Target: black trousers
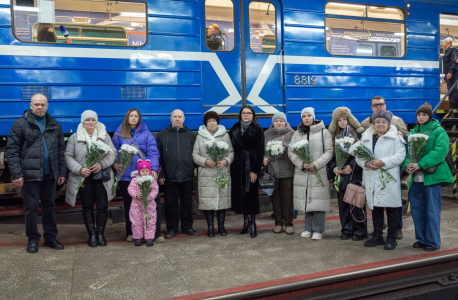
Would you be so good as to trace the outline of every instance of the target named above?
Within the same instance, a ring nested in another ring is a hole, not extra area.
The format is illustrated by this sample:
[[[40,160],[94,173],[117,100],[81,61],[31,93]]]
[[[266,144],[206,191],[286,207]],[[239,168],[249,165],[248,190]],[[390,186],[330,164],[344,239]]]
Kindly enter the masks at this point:
[[[345,193],[345,190],[340,190],[337,195],[338,199],[339,214],[341,225],[341,233],[347,235],[352,235],[363,236],[367,235],[367,218],[365,218],[366,212],[366,207],[362,208],[354,207],[350,213],[351,205],[343,201]],[[360,221],[364,220],[364,222],[357,222],[354,218]]]
[[[29,242],[39,242],[41,238],[41,235],[38,231],[37,224],[39,202],[41,198],[42,210],[42,224],[44,231],[44,237],[45,241],[51,241],[55,240],[58,233],[57,229],[55,211],[55,202],[56,180],[48,175],[44,175],[42,181],[24,182],[22,189],[24,213],[25,217],[26,233]]]
[[[193,223],[192,212],[192,195],[193,181],[191,180],[179,183],[166,180],[165,183],[165,191],[164,210],[166,226],[168,232],[171,231],[179,232],[179,222],[181,219],[181,230],[184,231],[192,228]]]
[[[449,95],[450,108],[458,109],[458,91],[456,86],[451,93]],[[451,76],[453,77],[449,80],[446,80],[447,84],[447,89],[448,87],[449,91],[458,79],[458,73],[455,73]]]
[[[84,182],[84,187],[80,188],[79,192],[82,202],[83,213],[86,211],[93,211],[94,203],[96,204],[96,208],[97,212],[96,216],[96,220],[97,230],[105,228],[106,223],[108,215],[108,198],[106,189],[102,182],[96,181],[93,180],[93,174],[92,174],[86,178]]]
[[[395,239],[396,233],[398,222],[398,214],[399,208],[385,207],[387,208],[381,207],[374,207],[372,214],[375,235],[382,236],[383,231],[383,227],[384,209],[386,211],[388,222],[387,238]]]
[[[121,191],[124,203],[125,218],[126,232],[126,238],[128,235],[132,235],[132,223],[130,220],[129,214],[132,201],[132,197],[128,194],[128,187],[130,183],[129,181],[120,181],[119,184]],[[155,238],[161,237],[161,210],[162,212],[160,198],[159,192],[156,198],[155,197],[157,216]]]

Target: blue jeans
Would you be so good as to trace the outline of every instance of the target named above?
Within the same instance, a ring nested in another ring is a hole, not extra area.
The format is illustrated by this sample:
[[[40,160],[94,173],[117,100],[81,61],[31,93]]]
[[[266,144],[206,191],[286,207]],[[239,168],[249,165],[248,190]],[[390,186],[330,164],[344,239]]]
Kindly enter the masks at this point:
[[[441,208],[441,189],[442,185],[438,184],[430,186],[425,186],[424,183],[420,183],[414,182],[410,191],[410,200],[412,217],[414,222],[416,239],[420,243],[437,248],[441,247],[440,230]]]

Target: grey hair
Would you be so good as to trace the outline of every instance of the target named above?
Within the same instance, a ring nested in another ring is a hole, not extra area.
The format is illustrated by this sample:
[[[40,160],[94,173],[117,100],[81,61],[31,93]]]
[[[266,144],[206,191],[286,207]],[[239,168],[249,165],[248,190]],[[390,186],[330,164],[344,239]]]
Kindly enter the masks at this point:
[[[448,37],[444,39],[444,42],[446,42],[451,45],[453,44],[453,38],[452,37]]]

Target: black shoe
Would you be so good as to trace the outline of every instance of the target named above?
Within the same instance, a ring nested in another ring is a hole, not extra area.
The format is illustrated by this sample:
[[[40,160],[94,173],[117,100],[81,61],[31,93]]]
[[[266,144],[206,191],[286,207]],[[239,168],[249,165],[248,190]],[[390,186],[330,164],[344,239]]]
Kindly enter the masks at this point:
[[[395,249],[397,245],[397,242],[394,238],[392,241],[388,241],[388,238],[387,241],[385,244],[384,249],[387,250],[393,250]]]
[[[45,241],[43,245],[43,246],[53,248],[51,249],[58,250],[63,250],[64,248],[63,244],[60,243],[60,242],[55,239],[56,240],[50,241]]]
[[[174,231],[171,231],[167,232],[167,233],[165,237],[166,238],[172,238],[176,236],[176,233]]]
[[[367,238],[367,235],[354,235],[352,238],[353,241],[359,241],[363,240]]]
[[[294,210],[293,213],[293,219],[297,219],[298,215],[298,210]]]
[[[251,225],[250,236],[251,238],[255,238],[257,236],[257,232],[255,219],[256,215],[251,215]]]
[[[250,224],[250,221],[248,215],[245,215],[244,213],[244,224],[241,232],[239,233],[241,234],[245,234],[249,231],[248,230]]]
[[[140,239],[136,239],[135,242],[135,244],[133,245],[138,246],[142,246],[142,240]]]
[[[93,235],[89,235],[88,246],[91,247],[97,247],[98,242],[97,239],[96,235],[94,233]]]
[[[350,234],[342,234],[340,238],[342,239],[340,240],[348,240],[352,238],[352,235]]]
[[[438,248],[433,247],[431,246],[427,246],[427,244],[423,250],[429,252],[433,252],[437,250]]]
[[[154,246],[154,243],[152,239],[148,239],[146,242],[146,246],[149,247],[150,247]]]
[[[204,211],[207,223],[207,228],[208,226],[207,232],[207,236],[210,237],[214,237],[214,211],[212,210],[206,210]]]
[[[31,241],[33,242],[29,242],[27,248],[27,252],[30,253],[37,253],[38,251],[38,242],[35,242]]]
[[[96,237],[95,228],[94,217],[93,212],[94,211],[91,210],[87,211],[83,211],[83,217],[87,231],[89,235],[88,246],[91,247],[96,247],[98,242]]]
[[[383,245],[385,244],[385,240],[380,236],[381,237],[374,236],[373,238],[365,242],[364,246],[367,247],[375,247],[379,245]]]
[[[222,236],[227,236],[227,232],[224,226],[225,220],[225,216],[226,212],[223,208],[223,210],[218,210],[217,213],[218,229],[218,233]]]
[[[199,233],[195,230],[191,228],[192,229],[184,230],[183,229],[182,233],[190,236],[199,236]]]
[[[423,249],[426,248],[426,245],[417,241],[417,243],[416,241],[413,245],[413,248],[419,249]]]
[[[97,232],[97,236],[98,246],[106,246],[107,244],[107,242],[104,236],[104,231],[107,221],[108,215],[108,211],[104,212],[97,212],[96,217]]]
[[[272,220],[273,219],[275,219],[275,214],[273,212],[271,215]]]

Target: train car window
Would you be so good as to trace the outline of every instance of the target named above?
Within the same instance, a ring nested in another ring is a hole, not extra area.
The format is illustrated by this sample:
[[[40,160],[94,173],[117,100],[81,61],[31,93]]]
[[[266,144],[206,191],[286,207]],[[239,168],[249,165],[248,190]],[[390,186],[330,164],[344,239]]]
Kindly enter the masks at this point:
[[[147,41],[147,25],[146,4],[141,2],[113,1],[72,0],[36,1],[25,1],[13,0],[13,31],[17,39],[22,42],[81,44],[104,46],[123,46],[138,47],[144,45]]]
[[[367,56],[366,46],[361,45],[369,45],[372,47],[371,56],[376,57],[403,57],[405,53],[405,23],[393,22],[372,21],[361,19],[343,19],[326,17],[326,49],[332,55],[361,56]]]
[[[230,0],[205,0],[205,23],[206,45],[209,50],[214,51],[232,51],[235,46],[235,36],[234,13],[234,3]]]
[[[358,17],[383,19],[394,20],[404,20],[405,18],[404,13],[401,9],[393,7],[378,6],[361,4],[357,4],[338,2],[328,2],[325,7],[325,14],[330,15],[338,15]]]
[[[251,2],[249,6],[249,15],[250,37],[250,49],[255,53],[262,53],[266,54],[275,53],[277,48],[276,35],[276,8],[272,3],[266,2]]]
[[[360,56],[373,56],[373,47],[371,45],[361,44],[357,46],[357,55]]]

